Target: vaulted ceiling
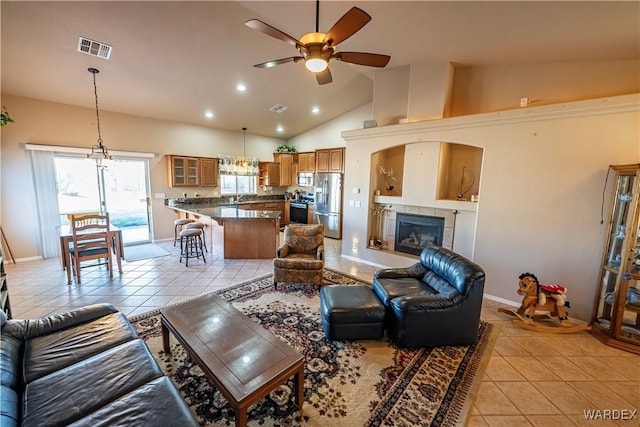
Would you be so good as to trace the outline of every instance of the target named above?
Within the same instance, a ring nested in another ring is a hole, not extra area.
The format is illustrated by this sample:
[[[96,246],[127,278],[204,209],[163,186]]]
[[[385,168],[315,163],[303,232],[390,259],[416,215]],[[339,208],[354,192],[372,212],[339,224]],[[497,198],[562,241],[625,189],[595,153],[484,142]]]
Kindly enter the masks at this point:
[[[23,2],[1,1],[2,93],[92,108],[94,104],[92,76],[86,68],[99,68],[97,81],[100,109],[128,114],[233,130],[247,127],[251,133],[287,139],[373,100],[374,68],[331,61],[332,83],[320,86],[302,63],[290,63],[267,69],[257,69],[251,65],[297,54],[296,48],[244,26],[245,21],[255,17],[296,38],[315,30],[315,1],[271,1],[127,2],[105,1],[71,2]],[[467,65],[519,64],[563,61],[640,59],[640,10],[638,2],[569,2],[398,1],[320,1],[318,30],[325,32],[354,5],[364,10],[373,18],[364,28],[338,46],[337,50],[390,54],[389,68],[425,61],[439,61]],[[109,60],[77,52],[80,35],[114,47]],[[282,114],[268,111],[275,103],[289,107]],[[239,82],[247,86],[244,94],[235,89]],[[203,115],[208,110],[215,115],[209,119]],[[315,105],[320,109],[316,115],[310,111]]]

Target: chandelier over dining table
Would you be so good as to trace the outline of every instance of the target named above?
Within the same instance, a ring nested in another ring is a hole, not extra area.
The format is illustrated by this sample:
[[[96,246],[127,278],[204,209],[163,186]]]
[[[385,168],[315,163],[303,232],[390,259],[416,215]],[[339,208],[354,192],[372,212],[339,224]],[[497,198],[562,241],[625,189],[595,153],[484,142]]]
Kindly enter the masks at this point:
[[[223,154],[218,155],[219,174],[224,175],[249,176],[255,176],[259,175],[259,162],[257,158],[250,158],[246,157],[246,133],[247,127],[242,127],[243,135],[243,155],[239,156]]]

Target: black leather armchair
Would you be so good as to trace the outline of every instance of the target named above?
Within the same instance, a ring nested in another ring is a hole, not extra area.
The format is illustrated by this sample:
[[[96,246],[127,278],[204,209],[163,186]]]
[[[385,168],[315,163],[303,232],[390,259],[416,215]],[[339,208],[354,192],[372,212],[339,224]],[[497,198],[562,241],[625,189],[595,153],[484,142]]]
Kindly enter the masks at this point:
[[[400,347],[427,347],[451,345],[455,346],[475,344],[477,339],[485,278],[485,273],[481,267],[460,255],[439,246],[429,246],[421,251],[420,262],[406,268],[385,269],[374,272],[373,289],[385,306],[386,310],[386,323],[390,338]]]

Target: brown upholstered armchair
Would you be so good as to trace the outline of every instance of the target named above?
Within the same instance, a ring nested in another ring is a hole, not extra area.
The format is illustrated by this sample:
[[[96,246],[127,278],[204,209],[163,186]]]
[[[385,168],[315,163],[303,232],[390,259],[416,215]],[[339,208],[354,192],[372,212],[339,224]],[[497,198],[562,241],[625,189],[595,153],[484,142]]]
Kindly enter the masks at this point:
[[[323,277],[324,259],[324,226],[320,224],[303,225],[291,224],[284,227],[284,241],[277,250],[277,256],[274,260],[274,288],[277,288],[277,282],[295,282],[321,285]]]

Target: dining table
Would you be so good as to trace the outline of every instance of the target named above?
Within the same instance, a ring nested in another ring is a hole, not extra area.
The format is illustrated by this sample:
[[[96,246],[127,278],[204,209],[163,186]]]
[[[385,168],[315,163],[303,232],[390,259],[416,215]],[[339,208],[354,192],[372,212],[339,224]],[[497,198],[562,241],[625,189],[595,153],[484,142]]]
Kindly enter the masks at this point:
[[[70,245],[73,241],[73,237],[71,225],[61,227],[60,237],[61,259],[63,270],[70,268]],[[109,234],[113,240],[113,249],[117,260],[118,270],[122,275],[122,265],[121,260],[124,259],[124,250],[122,236],[122,229],[110,224],[109,229]]]

